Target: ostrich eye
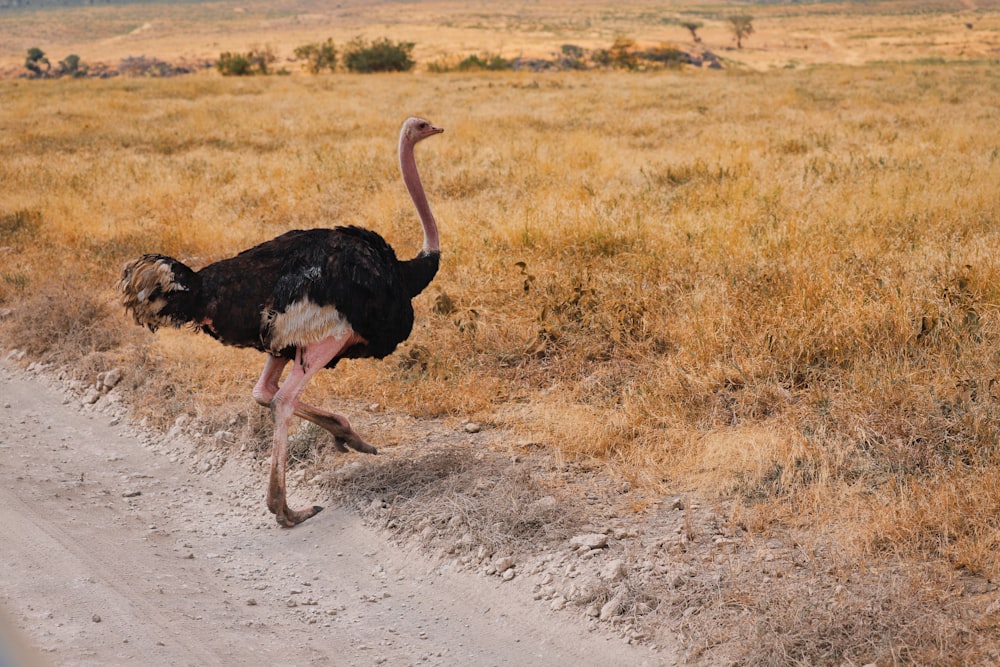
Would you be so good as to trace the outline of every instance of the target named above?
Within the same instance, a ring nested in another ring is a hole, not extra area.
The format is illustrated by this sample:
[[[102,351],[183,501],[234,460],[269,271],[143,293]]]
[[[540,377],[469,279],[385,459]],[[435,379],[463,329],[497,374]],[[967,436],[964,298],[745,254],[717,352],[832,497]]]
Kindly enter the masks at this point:
[[[428,124],[426,122],[422,122],[418,124],[418,128],[421,129],[426,129],[426,128]]]

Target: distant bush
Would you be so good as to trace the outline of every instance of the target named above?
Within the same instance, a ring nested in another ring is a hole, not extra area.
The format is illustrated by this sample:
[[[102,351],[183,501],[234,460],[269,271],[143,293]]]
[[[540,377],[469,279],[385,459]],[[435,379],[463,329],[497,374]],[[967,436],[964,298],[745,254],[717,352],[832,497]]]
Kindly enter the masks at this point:
[[[608,51],[608,58],[612,66],[623,69],[638,69],[638,58],[635,52],[636,42],[631,39],[623,37],[617,37]]]
[[[563,44],[561,47],[561,54],[558,61],[560,66],[566,69],[586,69],[587,66],[585,60],[586,52],[582,47],[572,44]]]
[[[677,66],[692,62],[691,57],[688,53],[668,44],[662,44],[659,46],[635,53],[637,57],[643,60],[659,63],[669,66]]]
[[[415,62],[411,57],[412,50],[416,43],[411,42],[394,42],[385,37],[369,43],[361,37],[356,37],[348,43],[344,50],[343,59],[345,67],[350,71],[358,73],[386,72],[395,71],[407,71],[413,68]]]
[[[239,53],[225,52],[221,54],[216,64],[217,69],[225,76],[267,75],[271,64],[276,61],[276,57],[271,46],[253,47],[248,53]]]
[[[337,53],[332,38],[328,38],[327,40],[321,43],[311,43],[294,48],[294,54],[296,58],[303,61],[303,65],[305,69],[314,74],[319,73],[322,69],[327,69],[331,72],[335,70],[337,57]]]
[[[65,60],[59,61],[58,65],[57,76],[64,76],[81,77],[86,75],[86,67],[81,65],[79,56],[75,54],[69,54]]]
[[[467,57],[458,63],[457,69],[461,71],[476,70],[486,70],[493,71],[508,70],[512,68],[511,62],[497,54],[485,54],[481,56],[475,54]]]
[[[225,76],[243,76],[252,74],[250,62],[247,54],[227,52],[223,52],[220,56],[216,65],[218,70]]]

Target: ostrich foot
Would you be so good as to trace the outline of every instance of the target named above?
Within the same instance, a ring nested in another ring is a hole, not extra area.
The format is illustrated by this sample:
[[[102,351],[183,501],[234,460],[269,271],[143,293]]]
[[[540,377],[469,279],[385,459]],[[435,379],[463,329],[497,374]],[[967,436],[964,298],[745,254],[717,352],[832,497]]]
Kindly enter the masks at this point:
[[[324,509],[322,506],[314,505],[315,506],[298,510],[291,510],[286,507],[281,511],[275,514],[276,522],[283,527],[290,528],[295,526],[314,516]]]

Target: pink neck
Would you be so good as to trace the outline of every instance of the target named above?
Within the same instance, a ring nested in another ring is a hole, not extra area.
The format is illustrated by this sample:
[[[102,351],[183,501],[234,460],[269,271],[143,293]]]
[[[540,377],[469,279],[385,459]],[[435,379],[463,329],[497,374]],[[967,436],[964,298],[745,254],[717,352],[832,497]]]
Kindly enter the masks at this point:
[[[400,137],[399,148],[399,157],[400,167],[403,179],[419,215],[423,228],[424,236],[423,253],[440,253],[440,243],[438,229],[425,194],[417,169],[414,156],[414,143],[407,137],[404,130]]]

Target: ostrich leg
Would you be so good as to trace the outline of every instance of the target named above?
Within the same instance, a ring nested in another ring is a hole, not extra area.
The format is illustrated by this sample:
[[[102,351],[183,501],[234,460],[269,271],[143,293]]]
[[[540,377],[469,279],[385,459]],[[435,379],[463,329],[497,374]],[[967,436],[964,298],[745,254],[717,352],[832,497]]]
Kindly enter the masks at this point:
[[[352,429],[347,419],[340,415],[311,406],[296,400],[294,414],[323,428],[334,436],[334,445],[339,451],[346,452],[346,445],[360,452],[376,454],[377,450]],[[282,372],[289,360],[269,354],[263,371],[253,390],[253,396],[256,402],[266,407],[270,406],[279,388],[278,382]]]
[[[270,511],[276,515],[276,520],[281,526],[292,527],[315,515],[323,508],[316,506],[292,511],[287,504],[286,479],[288,433],[290,420],[296,412],[299,397],[312,377],[352,341],[353,331],[336,337],[331,337],[305,347],[298,348],[294,365],[284,383],[273,396],[271,407],[274,418],[274,439],[267,496],[267,504]],[[275,370],[269,366],[276,366],[279,373],[283,364],[272,364],[270,358],[261,379],[266,388]],[[256,397],[258,393],[259,382],[254,392]]]

